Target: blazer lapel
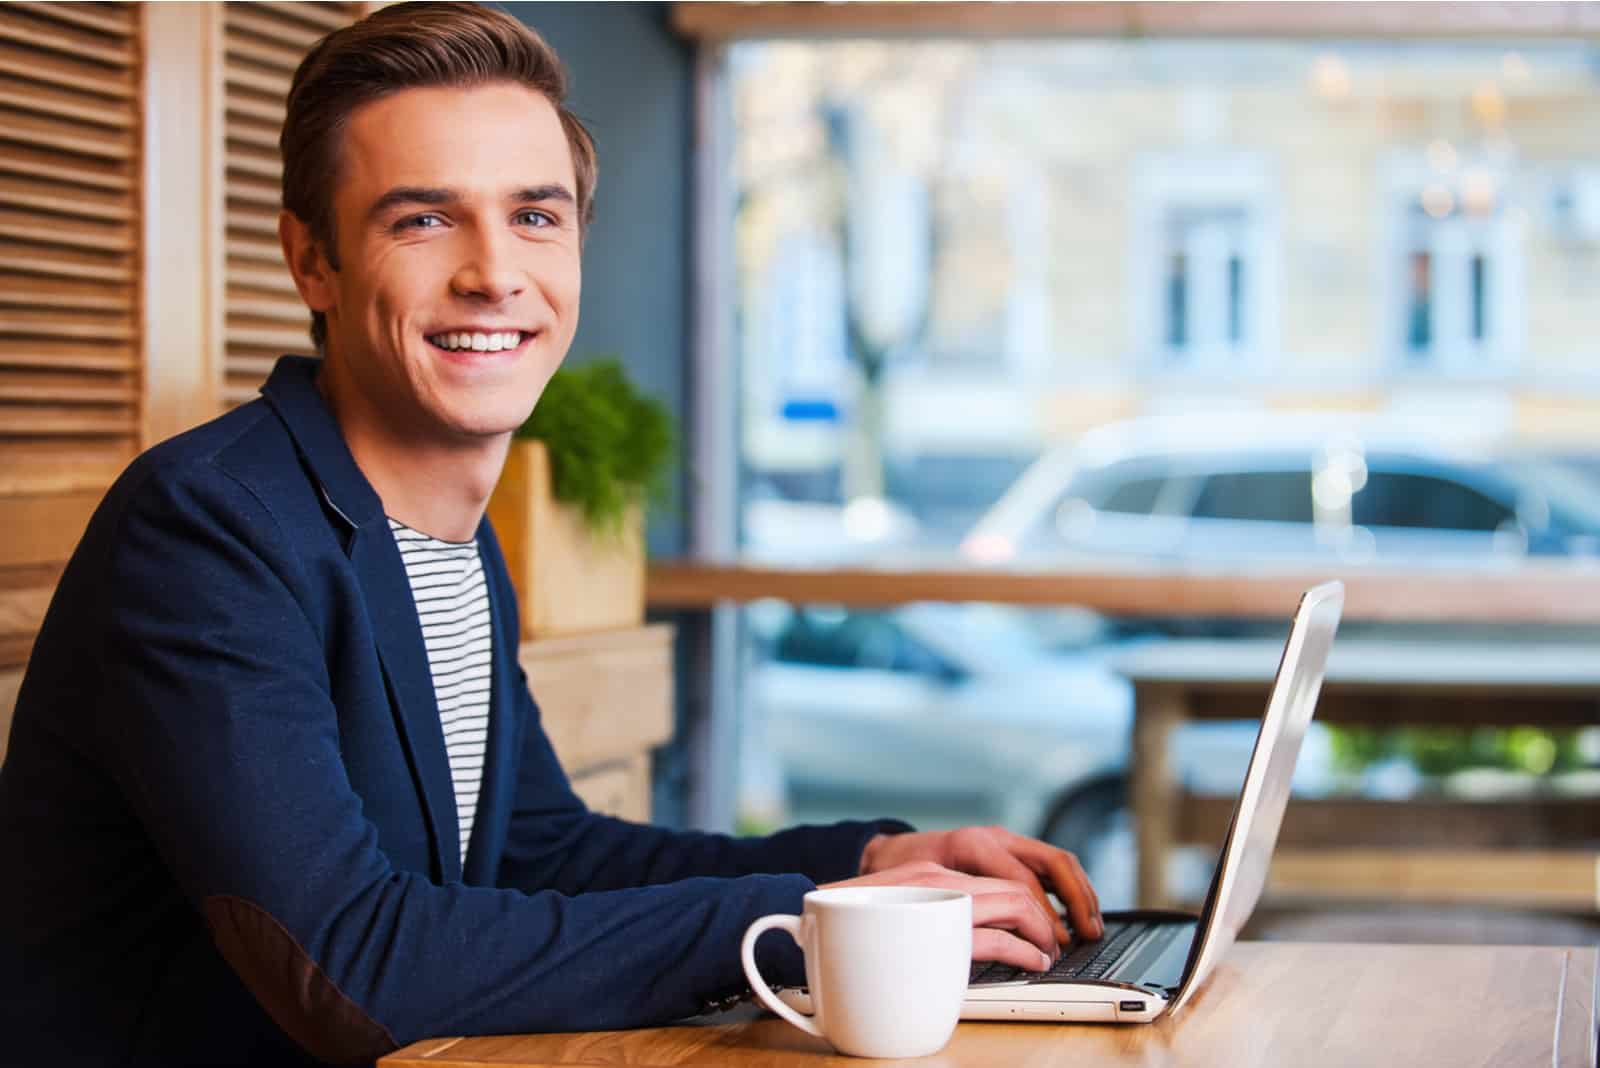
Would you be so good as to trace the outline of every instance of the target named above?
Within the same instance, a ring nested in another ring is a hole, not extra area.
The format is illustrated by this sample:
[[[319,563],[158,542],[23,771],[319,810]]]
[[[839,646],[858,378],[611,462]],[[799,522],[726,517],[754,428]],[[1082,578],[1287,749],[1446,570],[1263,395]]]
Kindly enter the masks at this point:
[[[515,711],[517,707],[515,688],[519,683],[518,651],[514,646],[514,628],[509,625],[518,610],[514,598],[508,596],[500,577],[504,571],[497,552],[490,552],[484,534],[488,526],[487,520],[479,526],[479,552],[486,579],[491,611],[491,697],[485,761],[464,876],[468,885],[494,885],[514,801],[518,755],[515,751]]]
[[[441,883],[461,880],[459,832],[453,785],[425,644],[413,596],[400,554],[385,519],[364,525],[355,532],[349,553],[359,576],[377,643],[380,660],[397,714],[397,727],[409,756],[417,790],[421,796],[433,844],[435,874]]]

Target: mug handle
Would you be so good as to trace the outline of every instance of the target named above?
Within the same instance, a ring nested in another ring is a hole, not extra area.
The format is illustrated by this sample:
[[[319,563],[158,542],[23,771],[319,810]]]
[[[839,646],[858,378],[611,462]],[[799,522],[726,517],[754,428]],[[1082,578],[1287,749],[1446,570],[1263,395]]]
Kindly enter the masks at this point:
[[[754,921],[747,930],[742,941],[741,956],[744,972],[757,998],[768,1008],[795,1026],[818,1037],[826,1037],[813,1018],[803,1015],[780,1000],[760,974],[754,958],[754,948],[759,935],[771,929],[783,930],[804,950],[804,944],[801,937],[802,917],[785,914],[772,914]]]

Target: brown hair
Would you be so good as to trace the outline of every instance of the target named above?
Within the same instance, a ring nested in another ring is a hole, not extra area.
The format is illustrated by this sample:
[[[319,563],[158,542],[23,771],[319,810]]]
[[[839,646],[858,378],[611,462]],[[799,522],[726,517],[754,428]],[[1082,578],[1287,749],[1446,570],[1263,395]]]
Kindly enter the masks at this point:
[[[575,199],[580,229],[592,220],[597,164],[594,140],[579,119],[565,107],[566,72],[552,48],[535,32],[503,11],[473,3],[420,2],[391,5],[321,39],[300,63],[289,90],[286,116],[280,138],[283,207],[304,222],[334,268],[338,268],[332,205],[342,135],[351,115],[361,106],[403,89],[431,87],[472,87],[495,82],[514,82],[538,92],[555,106],[571,150],[576,179]],[[327,334],[324,315],[312,312],[311,337],[320,350]]]

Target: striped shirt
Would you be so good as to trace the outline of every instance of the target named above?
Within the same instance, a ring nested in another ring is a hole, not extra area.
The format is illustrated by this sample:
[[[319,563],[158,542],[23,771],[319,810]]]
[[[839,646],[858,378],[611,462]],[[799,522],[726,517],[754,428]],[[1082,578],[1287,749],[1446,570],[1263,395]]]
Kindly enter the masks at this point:
[[[419,616],[453,781],[463,865],[471,836],[485,756],[491,684],[491,617],[486,582],[476,540],[460,543],[442,541],[388,519],[403,560]]]

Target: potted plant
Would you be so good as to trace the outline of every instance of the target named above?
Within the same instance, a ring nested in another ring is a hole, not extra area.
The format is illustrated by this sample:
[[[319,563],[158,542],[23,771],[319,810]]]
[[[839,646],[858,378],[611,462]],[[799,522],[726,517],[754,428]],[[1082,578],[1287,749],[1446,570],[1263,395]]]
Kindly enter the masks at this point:
[[[518,595],[524,639],[639,625],[644,615],[644,506],[648,498],[664,494],[673,448],[672,418],[661,403],[636,391],[614,359],[556,371],[527,422],[517,430],[500,480],[487,508]]]

